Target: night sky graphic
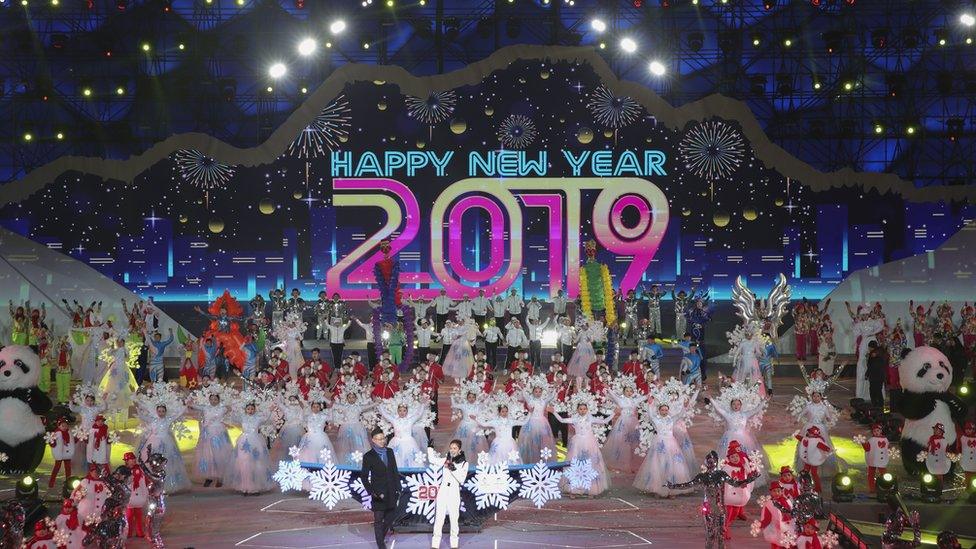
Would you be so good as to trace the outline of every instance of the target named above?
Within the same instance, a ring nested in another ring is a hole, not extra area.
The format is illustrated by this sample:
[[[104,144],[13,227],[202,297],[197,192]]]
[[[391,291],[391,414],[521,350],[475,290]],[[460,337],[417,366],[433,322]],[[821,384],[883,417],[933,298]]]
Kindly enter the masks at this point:
[[[663,151],[668,176],[648,178],[665,193],[672,214],[663,242],[641,280],[711,288],[716,298],[726,297],[736,275],[745,276],[751,288],[765,292],[778,272],[788,275],[797,296],[821,297],[850,272],[934,249],[974,216],[972,206],[905,202],[899,197],[843,187],[819,193],[762,165],[736,123],[716,116],[689,124],[678,132],[664,127],[633,99],[609,90],[587,65],[523,61],[488,75],[480,84],[422,97],[405,97],[396,85],[383,82],[351,82],[308,126],[273,164],[251,168],[219,164],[200,151],[178,151],[128,184],[70,172],[26,200],[0,209],[0,221],[5,227],[87,263],[136,292],[162,301],[209,300],[227,288],[243,297],[278,286],[297,287],[309,299],[325,288],[326,272],[385,223],[385,215],[374,207],[334,207],[329,151],[349,151],[357,158],[363,151],[456,151],[444,178],[427,169],[410,178],[402,170],[390,176],[408,186],[420,201],[421,232],[400,254],[402,272],[430,272],[428,218],[432,202],[445,188],[467,176],[468,151],[522,150],[532,159],[542,150],[549,151],[549,177],[572,176],[559,150]],[[549,295],[548,214],[540,208],[524,208],[523,273],[516,286],[525,295]],[[465,264],[475,269],[490,262],[486,216],[465,215],[462,229]],[[598,190],[584,194],[580,243],[591,237],[592,207]],[[629,260],[603,251],[600,256],[617,278],[627,269]],[[636,210],[624,209],[624,224],[636,223]],[[346,288],[367,288],[350,282]]]

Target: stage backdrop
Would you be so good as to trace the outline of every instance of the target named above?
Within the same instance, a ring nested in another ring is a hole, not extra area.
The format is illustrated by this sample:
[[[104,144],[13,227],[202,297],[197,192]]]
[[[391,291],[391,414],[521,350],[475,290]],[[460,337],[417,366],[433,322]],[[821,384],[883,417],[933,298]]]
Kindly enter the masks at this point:
[[[432,296],[444,287],[451,296],[516,289],[524,295],[549,296],[561,289],[575,297],[583,242],[595,238],[618,286],[628,289],[657,282],[709,288],[721,299],[739,274],[758,292],[768,289],[777,273],[786,273],[799,296],[822,297],[852,271],[935,249],[974,215],[970,206],[933,200],[954,196],[946,189],[919,190],[886,174],[818,173],[771,144],[742,104],[719,96],[674,110],[648,89],[616,80],[600,57],[574,49],[511,48],[456,74],[416,80],[395,67],[350,66],[336,72],[262,147],[245,152],[203,135],[174,136],[140,157],[123,162],[65,158],[0,191],[2,225],[90,265],[134,291],[160,301],[213,299],[226,288],[243,297],[275,287],[300,288],[307,299],[324,290],[359,299],[377,296],[371,285],[379,241],[390,238],[399,257],[406,294]]]

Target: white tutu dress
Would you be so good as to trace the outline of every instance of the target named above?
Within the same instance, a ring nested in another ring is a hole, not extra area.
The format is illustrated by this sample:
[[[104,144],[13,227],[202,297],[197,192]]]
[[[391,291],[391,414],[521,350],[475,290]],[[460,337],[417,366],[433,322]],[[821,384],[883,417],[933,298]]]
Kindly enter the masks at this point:
[[[556,415],[557,421],[574,425],[575,432],[569,440],[566,460],[570,462],[579,459],[589,459],[591,467],[597,472],[597,476],[592,482],[589,490],[572,488],[565,475],[560,482],[560,487],[563,492],[581,495],[597,496],[609,489],[611,484],[610,475],[603,457],[593,426],[595,424],[607,424],[611,418],[602,418],[588,414],[583,416],[578,413],[566,418]]]
[[[734,411],[726,407],[726,403],[713,398],[711,402],[714,409],[726,421],[726,429],[720,439],[716,450],[721,457],[727,455],[730,442],[736,441],[740,444],[742,451],[748,455],[755,451],[759,451],[762,457],[763,465],[760,475],[750,486],[764,486],[768,480],[769,461],[761,444],[757,441],[748,424],[750,419],[762,410],[762,403],[750,409],[742,409],[738,411]]]
[[[127,416],[134,392],[138,387],[136,380],[127,362],[128,353],[125,347],[120,347],[112,352],[112,360],[106,372],[100,381],[99,388],[103,393],[107,395],[106,400],[108,408],[125,412]]]
[[[526,422],[519,432],[518,443],[519,452],[525,463],[534,464],[542,459],[541,452],[543,448],[547,448],[555,454],[556,443],[547,416],[546,408],[550,400],[546,395],[538,399],[529,393],[523,397],[530,412]]]
[[[819,404],[809,400],[800,416],[803,426],[799,432],[804,435],[809,428],[815,426],[819,428],[823,441],[831,450],[821,468],[820,473],[821,478],[830,478],[833,474],[847,469],[846,463],[836,455],[833,444],[830,438],[828,426],[836,423],[837,411],[828,401],[822,400]],[[798,444],[794,459],[794,471],[801,471],[804,464],[800,458],[800,449]]]
[[[637,471],[641,463],[641,458],[634,451],[640,442],[639,423],[637,412],[638,406],[644,401],[644,397],[638,394],[632,397],[628,397],[608,391],[608,395],[613,399],[620,411],[618,418],[613,424],[606,442],[603,447],[603,452],[607,465],[610,469],[632,473]]]
[[[454,331],[454,337],[447,355],[444,361],[443,368],[444,374],[458,380],[466,379],[472,370],[474,363],[472,348],[468,336],[468,330],[459,329]]]
[[[328,450],[334,463],[336,458],[333,446],[325,430],[326,423],[331,421],[332,411],[324,410],[319,412],[306,412],[304,423],[306,431],[299,443],[299,460],[303,462],[316,463],[322,463],[321,454],[323,450]]]
[[[202,416],[199,422],[200,430],[195,455],[193,474],[195,478],[204,480],[211,479],[222,481],[224,477],[233,452],[227,428],[224,422],[228,411],[224,405],[220,404],[214,406],[208,404],[200,407],[192,406],[196,410],[200,411]]]
[[[589,332],[584,330],[579,333],[577,344],[572,356],[568,364],[568,374],[570,378],[582,378],[586,376],[587,370],[592,363],[596,361],[596,355],[591,342],[591,338]]]
[[[490,444],[489,451],[491,464],[510,464],[509,456],[512,452],[516,452],[520,456],[514,463],[526,463],[518,451],[518,447],[512,435],[512,427],[517,426],[523,426],[527,420],[514,420],[510,417],[496,417],[486,422],[478,420],[479,425],[486,428],[491,428],[494,432],[494,437]]]
[[[661,416],[655,411],[648,416],[656,431],[656,435],[643,463],[635,476],[633,486],[641,491],[665,497],[678,494],[689,493],[691,489],[676,490],[667,487],[667,483],[676,484],[688,482],[692,477],[692,465],[687,461],[674,432],[675,424],[684,422],[684,414],[683,410],[676,415]]]
[[[357,451],[364,454],[370,449],[369,435],[360,418],[363,411],[373,406],[369,404],[365,405],[344,403],[335,405],[332,410],[334,422],[339,425],[337,438],[335,447],[337,454],[335,461],[337,465],[358,466],[359,464],[352,459],[351,454]]]
[[[413,435],[413,428],[424,412],[424,408],[418,405],[411,408],[405,417],[391,416],[381,409],[381,415],[393,426],[394,435],[387,446],[393,450],[398,467],[424,467],[426,463],[426,454],[421,451],[421,447]]]
[[[462,444],[462,450],[471,462],[475,462],[479,453],[487,451],[488,447],[487,438],[481,433],[482,429],[471,416],[477,417],[482,412],[483,406],[478,402],[470,403],[465,400],[461,400],[452,395],[452,407],[461,411],[462,417],[457,427],[453,438],[460,440]]]
[[[291,460],[291,458],[288,452],[291,447],[299,446],[303,435],[305,431],[305,410],[298,404],[281,403],[280,408],[284,422],[275,439],[271,451],[271,462],[276,464],[277,462]]]
[[[246,494],[257,494],[271,490],[274,485],[272,478],[272,471],[270,463],[270,455],[267,445],[267,438],[259,432],[260,427],[268,421],[268,414],[261,412],[256,412],[252,414],[243,414],[239,416],[242,432],[236,443],[232,462],[228,468],[225,478],[225,483],[236,491]]]
[[[162,454],[167,460],[164,488],[167,494],[173,494],[190,488],[191,484],[182,455],[172,432],[172,426],[183,414],[185,410],[184,406],[170,405],[166,415],[160,419],[154,410],[139,410],[139,417],[143,424],[143,431],[137,448],[142,460],[148,460],[149,451]]]

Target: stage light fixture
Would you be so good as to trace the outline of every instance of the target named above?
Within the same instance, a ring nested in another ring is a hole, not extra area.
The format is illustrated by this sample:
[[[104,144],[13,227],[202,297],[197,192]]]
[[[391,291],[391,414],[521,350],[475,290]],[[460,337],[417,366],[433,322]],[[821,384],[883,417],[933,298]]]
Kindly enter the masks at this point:
[[[720,49],[724,52],[728,53],[733,51],[737,46],[739,38],[737,34],[733,31],[720,31],[718,35],[718,44]]]
[[[57,140],[63,140],[64,138],[64,134],[61,132],[57,132],[55,136]]]
[[[185,45],[184,43],[179,43],[178,46],[177,46],[180,51],[184,51],[186,46]]]
[[[965,42],[968,46],[969,45],[973,44],[973,38],[971,37],[966,37]]]
[[[884,128],[881,124],[876,124],[874,127],[874,133],[879,135],[883,133],[884,132]]]
[[[116,88],[116,94],[122,96],[120,95],[124,95],[125,91],[125,88],[121,86],[120,86]]]
[[[444,36],[449,41],[454,41],[460,36],[460,20],[456,17],[449,17],[444,20]]]
[[[966,486],[966,490],[968,495],[968,502],[971,504],[976,503],[976,477],[972,477],[969,481]]]
[[[761,36],[757,34],[753,36],[752,40],[752,44],[754,47],[758,47],[762,44]]]
[[[885,78],[889,97],[895,97],[901,95],[907,78],[902,74],[898,73],[896,74],[888,74]]]
[[[370,47],[370,43],[368,42],[364,42],[362,45],[363,49],[367,49],[367,51]]]
[[[936,88],[941,94],[946,95],[951,94],[955,79],[955,75],[953,73],[946,71],[940,71],[936,76]]]
[[[272,94],[274,91],[274,90],[273,86],[270,86],[270,85],[266,87],[264,91],[268,94]]]
[[[767,11],[769,11],[773,9],[776,5],[776,0],[764,0],[763,4],[763,8]]]
[[[60,4],[59,0],[51,0],[51,6],[54,7],[58,7]]]
[[[317,44],[316,40],[310,37],[307,37],[300,41],[297,47],[297,50],[300,55],[305,57],[309,56],[313,54],[317,48]]]
[[[699,52],[703,48],[704,44],[704,37],[703,33],[699,32],[693,32],[688,35],[687,40],[688,45],[689,49],[693,52]]]
[[[31,133],[27,132],[28,133],[24,133],[23,137],[24,141],[25,141],[29,142],[33,140],[33,136]]]
[[[793,43],[792,39],[791,38],[787,38],[783,40],[783,45],[788,48],[792,47]]]
[[[521,33],[521,27],[522,21],[518,18],[513,16],[509,16],[506,21],[506,35],[510,38],[514,39],[518,37]]]
[[[598,33],[602,33],[606,31],[607,27],[606,23],[602,20],[598,18],[593,18],[590,23],[590,26],[592,30]]]
[[[246,1],[247,0],[236,0],[237,5],[240,6],[244,6]]]
[[[845,473],[838,473],[834,478],[832,488],[832,500],[835,502],[849,502],[853,501],[853,482],[851,477]]]
[[[904,29],[902,33],[902,43],[904,47],[912,49],[918,47],[920,40],[920,35],[918,30],[910,28],[908,29]]]
[[[637,44],[631,37],[625,37],[620,40],[619,45],[622,50],[627,53],[632,53],[636,52],[637,48]]]
[[[849,91],[853,90],[854,86],[853,82],[849,81],[848,81],[843,84],[843,87],[845,91]]]
[[[749,76],[750,88],[750,92],[755,95],[761,95],[765,94],[767,80],[766,76],[761,74],[753,75]]]
[[[948,34],[946,29],[940,28],[933,31],[934,36],[938,45],[943,46],[947,45],[948,41]]]
[[[142,43],[141,48],[143,52],[149,52],[151,49],[151,45],[148,43]]]
[[[83,97],[91,97],[93,92],[91,88],[85,87],[87,88],[83,88],[82,93]]]
[[[893,496],[897,494],[898,488],[898,484],[896,476],[890,472],[886,472],[876,477],[876,498],[879,503],[886,503]]]
[[[339,19],[332,22],[329,26],[329,30],[333,35],[337,35],[343,32],[346,28],[346,23],[343,19]]]
[[[661,61],[657,60],[652,60],[649,64],[649,70],[651,74],[657,77],[665,76],[666,72],[666,67]]]
[[[21,478],[17,483],[15,490],[15,495],[17,499],[37,498],[38,488],[36,480],[32,476],[28,475]]]
[[[599,49],[603,50],[606,49],[606,43],[604,42],[600,42],[598,45]]]
[[[787,96],[793,93],[793,76],[789,73],[778,73],[776,76],[776,90],[779,95]]]
[[[976,25],[976,18],[973,14],[968,12],[965,12],[960,15],[959,20],[962,25],[969,27]]]
[[[66,499],[70,497],[74,491],[81,483],[81,477],[73,476],[69,476],[65,481],[62,486],[62,497]]]
[[[920,485],[920,491],[921,499],[928,503],[939,503],[942,499],[942,481],[940,477],[929,473],[922,474]]]
[[[287,69],[285,65],[280,62],[276,62],[269,67],[268,73],[271,78],[277,79],[285,75]]]
[[[910,126],[906,126],[905,130],[906,134],[910,135],[910,136],[915,134],[916,130],[915,126],[909,125]]]
[[[821,88],[822,86],[820,82],[818,81],[814,81],[813,85],[813,89],[816,90],[822,89]]]

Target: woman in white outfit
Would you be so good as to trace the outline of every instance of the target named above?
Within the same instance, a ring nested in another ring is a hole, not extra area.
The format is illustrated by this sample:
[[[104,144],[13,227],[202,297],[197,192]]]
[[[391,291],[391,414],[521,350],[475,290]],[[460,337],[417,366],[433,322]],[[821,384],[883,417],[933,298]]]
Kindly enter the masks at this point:
[[[461,441],[456,439],[451,441],[447,456],[443,457],[436,453],[432,448],[428,448],[428,460],[433,469],[442,471],[441,480],[435,503],[435,518],[431,543],[431,547],[435,549],[439,548],[442,535],[444,519],[446,514],[450,519],[450,548],[455,549],[459,547],[459,515],[461,499],[460,490],[466,479],[468,470],[468,464],[461,448]]]

